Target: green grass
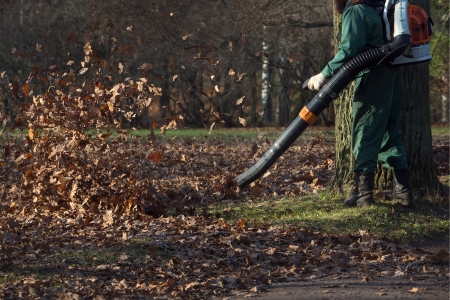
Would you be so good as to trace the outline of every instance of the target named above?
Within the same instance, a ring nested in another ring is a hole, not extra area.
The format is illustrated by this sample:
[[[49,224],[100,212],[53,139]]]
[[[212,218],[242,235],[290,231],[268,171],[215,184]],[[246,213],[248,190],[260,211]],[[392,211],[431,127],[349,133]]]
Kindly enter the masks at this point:
[[[160,258],[160,259],[167,260],[171,258],[172,252],[168,251],[159,247],[157,243],[151,242],[151,240],[147,238],[135,238],[128,240],[119,246],[113,246],[102,248],[88,249],[84,249],[73,252],[66,252],[60,253],[57,257],[57,261],[64,262],[70,265],[81,265],[91,267],[108,264],[113,264],[118,262],[121,260],[132,262],[137,259],[139,259],[147,255]]]
[[[201,141],[205,141],[212,139],[216,141],[220,140],[226,143],[232,142],[238,139],[255,139],[262,136],[272,142],[276,140],[283,131],[283,128],[219,128],[213,129],[210,133],[208,129],[194,128],[192,129],[188,128],[179,128],[181,129],[169,130],[161,134],[158,129],[154,131],[156,137],[164,139],[171,139],[180,138],[195,139]],[[311,127],[306,129],[302,136],[303,139],[308,139],[319,134],[324,134],[327,139],[334,140],[334,128],[315,127]],[[142,129],[135,131],[131,130],[130,133],[133,136],[144,137],[150,135],[150,130],[146,129]]]
[[[210,211],[213,215],[222,217],[231,222],[238,219],[244,219],[251,224],[273,224],[285,226],[300,226],[310,229],[319,228],[325,232],[338,234],[343,233],[356,233],[360,230],[370,230],[371,233],[400,243],[421,242],[429,238],[441,235],[448,237],[449,225],[448,211],[432,205],[423,200],[419,199],[418,203],[414,209],[407,209],[396,203],[377,199],[376,205],[366,208],[348,208],[343,205],[344,198],[327,192],[317,193],[293,198],[248,200],[221,203],[210,207]]]
[[[437,135],[450,134],[450,130],[449,126],[432,126],[431,130],[433,135]]]
[[[271,141],[273,141],[280,136],[284,129],[282,128],[269,127],[261,128],[225,128],[217,127],[209,132],[209,128],[181,128],[168,130],[161,134],[158,128],[154,130],[155,136],[159,138],[167,138],[171,139],[176,138],[188,138],[202,140],[200,141],[211,139],[222,139],[225,141],[229,141],[235,138],[256,138],[261,134]],[[302,137],[307,139],[318,134],[324,134],[326,139],[331,140],[335,139],[333,127],[309,126],[302,135]],[[432,126],[432,135],[438,135],[449,134],[450,130],[449,126]],[[139,129],[137,130],[129,129],[127,130],[132,136],[141,137],[145,137],[149,135],[151,131],[150,129]],[[25,130],[16,130],[12,133],[8,133],[14,136],[27,135],[29,133]],[[97,136],[97,129],[91,129],[85,133],[93,136]],[[112,134],[111,137],[115,137],[117,132],[113,129],[111,129]],[[0,141],[4,139],[5,132],[0,137]],[[107,129],[102,129],[101,132],[106,133]],[[0,132],[2,129],[0,126]]]
[[[0,284],[5,284],[11,282],[15,282],[25,280],[28,278],[32,278],[35,280],[50,280],[50,287],[54,287],[63,286],[64,283],[53,280],[52,279],[61,272],[58,269],[38,264],[34,264],[36,265],[31,265],[26,267],[18,268],[13,269],[15,270],[10,270],[0,273]]]

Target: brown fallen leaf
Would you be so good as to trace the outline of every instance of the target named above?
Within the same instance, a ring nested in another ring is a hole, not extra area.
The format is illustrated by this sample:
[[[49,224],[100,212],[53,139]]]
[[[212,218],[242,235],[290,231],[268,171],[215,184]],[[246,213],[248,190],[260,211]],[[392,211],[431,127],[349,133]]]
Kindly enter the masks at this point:
[[[449,262],[449,253],[444,249],[440,249],[438,253],[435,256],[436,259],[441,262]]]
[[[10,206],[6,211],[6,213],[12,213],[16,210],[18,206],[16,202],[12,202],[10,205]]]
[[[154,162],[157,162],[158,163],[163,161],[164,157],[165,156],[161,153],[155,151],[153,152],[148,155],[148,159]]]

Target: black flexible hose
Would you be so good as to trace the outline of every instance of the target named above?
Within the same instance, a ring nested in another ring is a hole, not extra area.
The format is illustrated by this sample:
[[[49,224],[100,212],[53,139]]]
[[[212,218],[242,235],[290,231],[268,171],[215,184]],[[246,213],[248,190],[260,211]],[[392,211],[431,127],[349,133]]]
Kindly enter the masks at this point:
[[[349,83],[354,80],[357,75],[364,70],[372,68],[384,62],[389,62],[404,52],[409,43],[409,35],[400,35],[391,43],[377,49],[372,49],[364,52],[353,58],[343,65],[340,69],[321,89],[314,97],[308,105],[304,107],[300,114],[280,136],[255,165],[235,179],[238,186],[243,188],[263,175],[273,164],[292,144],[304,131],[307,127],[315,121],[320,113],[330,105],[330,104]],[[302,87],[307,89],[307,80]]]

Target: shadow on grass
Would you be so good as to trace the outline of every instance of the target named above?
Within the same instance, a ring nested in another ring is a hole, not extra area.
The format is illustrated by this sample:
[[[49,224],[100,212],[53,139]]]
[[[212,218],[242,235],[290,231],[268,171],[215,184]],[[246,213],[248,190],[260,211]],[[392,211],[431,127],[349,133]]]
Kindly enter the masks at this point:
[[[253,200],[223,203],[218,205],[212,206],[210,211],[213,215],[220,216],[227,220],[244,219],[251,223],[268,223],[286,226],[301,226],[307,228],[319,228],[325,232],[337,234],[348,233],[357,233],[361,230],[365,230],[375,235],[400,243],[422,242],[430,238],[444,235],[448,238],[449,219],[448,210],[434,206],[420,199],[414,208],[408,209],[393,201],[387,201],[376,199],[376,204],[367,208],[354,208],[346,207],[343,203],[343,197],[338,197],[325,193],[319,193],[302,197],[264,200],[257,201]]]
[[[58,278],[63,277],[85,278],[90,276],[101,275],[107,277],[114,277],[118,270],[123,267],[133,267],[141,265],[143,261],[148,259],[163,264],[170,260],[175,252],[176,246],[172,245],[166,241],[143,236],[141,237],[134,237],[130,239],[114,245],[105,245],[104,247],[94,246],[78,246],[73,249],[68,248],[59,253],[45,257],[45,256],[27,260],[26,264],[15,261],[4,261],[0,263],[0,284],[23,280],[27,278],[34,278],[34,280],[42,280],[51,282],[51,287],[58,287]]]

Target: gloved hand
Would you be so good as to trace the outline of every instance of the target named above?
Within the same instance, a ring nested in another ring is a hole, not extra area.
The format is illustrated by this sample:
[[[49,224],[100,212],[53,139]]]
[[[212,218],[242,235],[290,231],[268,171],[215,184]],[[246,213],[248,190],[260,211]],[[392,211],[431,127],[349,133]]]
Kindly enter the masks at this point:
[[[311,90],[318,90],[326,83],[326,79],[324,77],[321,73],[318,74],[310,78],[308,84],[308,88]]]

